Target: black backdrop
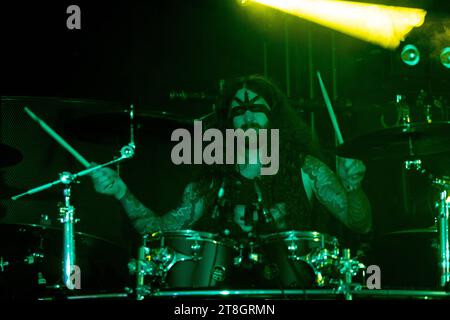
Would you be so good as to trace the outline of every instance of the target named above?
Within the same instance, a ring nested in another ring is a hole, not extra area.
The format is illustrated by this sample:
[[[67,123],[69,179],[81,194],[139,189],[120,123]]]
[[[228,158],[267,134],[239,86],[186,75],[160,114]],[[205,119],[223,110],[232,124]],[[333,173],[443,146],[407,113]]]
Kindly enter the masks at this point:
[[[1,142],[17,147],[24,155],[24,161],[16,167],[2,169],[3,184],[14,188],[29,188],[53,180],[61,170],[77,170],[81,167],[25,115],[21,108],[27,105],[50,125],[63,131],[64,122],[89,113],[124,109],[134,102],[138,112],[166,111],[187,117],[196,117],[208,113],[212,107],[210,101],[176,101],[168,99],[172,89],[216,94],[221,79],[252,73],[265,74],[274,79],[292,99],[294,106],[307,122],[311,120],[310,109],[314,108],[317,132],[323,145],[329,148],[333,143],[333,135],[315,78],[310,76],[310,71],[319,70],[333,98],[345,139],[381,128],[380,117],[393,112],[391,103],[397,93],[405,94],[412,102],[422,88],[431,96],[442,97],[448,106],[449,70],[442,67],[434,56],[425,54],[420,65],[412,69],[400,63],[399,50],[388,51],[296,18],[289,17],[269,9],[242,7],[235,1],[181,1],[173,0],[164,2],[148,1],[121,2],[91,1],[26,2],[1,3],[0,15],[2,37],[1,62]],[[410,196],[401,184],[401,161],[382,160],[366,163],[368,170],[365,187],[373,205],[376,234],[381,235],[389,231],[413,227],[428,227],[434,218],[429,204],[434,193],[420,177],[408,176]],[[123,175],[134,192],[148,205],[160,212],[170,209],[178,200],[184,185],[192,173],[192,168],[174,166],[169,162],[170,140],[150,139],[138,146],[138,156],[122,167]],[[127,244],[135,235],[119,205],[113,200],[95,193],[88,178],[74,189],[76,207],[81,221],[76,229]],[[47,213],[56,221],[57,189],[44,200],[26,199],[16,202],[2,200],[2,220],[6,222],[38,223],[40,214]],[[408,40],[417,42],[423,51],[431,54],[429,38],[448,18],[448,3],[437,1],[409,1],[408,5],[426,6],[430,10],[429,19],[422,29],[412,33]],[[104,161],[117,154],[121,145],[104,145],[81,141],[69,136],[64,136],[91,161]],[[67,30],[66,25],[66,7],[77,3],[81,9],[82,30]],[[438,174],[448,174],[448,156],[427,157],[428,164]],[[409,210],[405,210],[405,201],[410,201]],[[337,75],[333,79],[333,67]]]

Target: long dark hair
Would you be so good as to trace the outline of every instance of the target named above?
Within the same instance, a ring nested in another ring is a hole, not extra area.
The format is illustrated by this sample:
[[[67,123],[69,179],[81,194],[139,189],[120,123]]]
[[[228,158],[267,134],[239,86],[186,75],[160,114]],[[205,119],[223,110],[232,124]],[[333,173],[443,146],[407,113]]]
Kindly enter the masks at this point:
[[[271,107],[271,113],[269,121],[270,128],[279,129],[279,170],[277,174],[272,176],[265,176],[262,180],[269,204],[272,205],[277,202],[285,202],[287,212],[294,212],[302,208],[299,197],[299,188],[302,182],[300,171],[306,155],[311,155],[318,158],[324,159],[319,147],[314,141],[311,131],[295,110],[291,107],[287,98],[273,82],[261,75],[251,75],[226,81],[215,109],[215,120],[210,127],[216,127],[225,135],[226,128],[233,128],[232,119],[229,117],[231,102],[237,91],[244,86],[248,89],[263,97]],[[212,165],[205,167],[200,176],[199,185],[202,194],[207,194],[210,199],[207,203],[212,205],[218,189],[225,176],[235,173],[235,167],[231,165]]]

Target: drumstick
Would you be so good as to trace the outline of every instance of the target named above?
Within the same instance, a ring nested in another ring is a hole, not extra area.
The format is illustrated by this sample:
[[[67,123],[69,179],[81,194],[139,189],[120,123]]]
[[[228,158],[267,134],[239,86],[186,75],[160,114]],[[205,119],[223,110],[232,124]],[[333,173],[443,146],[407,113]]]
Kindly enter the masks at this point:
[[[26,113],[42,127],[44,131],[45,131],[53,138],[64,148],[76,158],[81,164],[87,168],[89,168],[91,165],[85,158],[72,147],[60,136],[42,120],[29,109],[30,108],[25,107],[24,109]]]
[[[344,142],[337,120],[330,101],[328,94],[321,78],[320,72],[318,71],[317,70],[317,74],[321,90],[327,107],[336,136],[337,139],[339,144],[343,144]]]

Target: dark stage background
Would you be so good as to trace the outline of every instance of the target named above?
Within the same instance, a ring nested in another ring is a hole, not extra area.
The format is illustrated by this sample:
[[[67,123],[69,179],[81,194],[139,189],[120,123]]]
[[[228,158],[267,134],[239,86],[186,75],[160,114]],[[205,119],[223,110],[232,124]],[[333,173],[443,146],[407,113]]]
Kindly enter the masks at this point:
[[[1,170],[2,195],[11,194],[57,179],[59,172],[66,170],[74,172],[83,167],[40,129],[22,110],[26,105],[59,132],[90,161],[103,162],[117,155],[122,146],[107,122],[99,124],[104,128],[103,137],[113,137],[110,144],[81,140],[67,132],[67,128],[76,118],[87,114],[123,110],[133,103],[138,113],[166,111],[187,119],[204,115],[212,110],[212,101],[208,99],[169,99],[170,91],[202,92],[213,97],[218,91],[220,81],[242,75],[256,73],[270,76],[291,99],[294,107],[309,124],[314,124],[319,140],[328,151],[334,142],[330,121],[323,102],[314,71],[319,70],[333,100],[345,140],[382,127],[381,116],[385,117],[388,126],[392,126],[397,112],[393,103],[396,94],[404,94],[413,105],[423,89],[427,98],[441,100],[443,107],[433,114],[435,120],[448,120],[450,71],[442,66],[434,53],[433,39],[449,21],[449,5],[447,1],[389,1],[393,4],[422,7],[429,10],[425,26],[412,32],[405,42],[415,43],[423,53],[421,63],[412,69],[401,62],[399,50],[389,51],[305,21],[262,7],[242,7],[232,0],[199,1],[100,1],[16,2],[0,5],[1,52],[0,85],[1,103],[0,116],[1,142],[15,147],[23,153],[24,159],[18,165]],[[368,170],[364,185],[373,207],[374,233],[360,238],[349,233],[344,235],[343,242],[356,247],[361,239],[374,250],[369,259],[381,265],[383,257],[399,255],[392,248],[416,241],[427,251],[429,240],[394,238],[385,235],[389,232],[403,229],[428,227],[433,224],[433,201],[437,194],[421,176],[406,173],[402,182],[402,162],[398,160],[366,161]],[[171,208],[178,202],[185,184],[196,170],[191,167],[172,165],[170,161],[170,130],[161,124],[159,134],[137,133],[137,156],[121,166],[122,176],[134,193],[148,206],[161,213]],[[136,235],[119,204],[112,199],[95,193],[90,180],[84,177],[74,189],[74,199],[77,215],[81,220],[75,229],[108,239],[129,248]],[[14,202],[2,196],[0,218],[2,222],[23,223],[40,223],[40,214],[48,214],[57,227],[57,204],[62,201],[59,188]],[[428,156],[423,162],[437,175],[450,175],[449,154]],[[81,30],[67,30],[66,25],[66,7],[75,3],[81,7]],[[419,109],[416,121],[424,121]]]

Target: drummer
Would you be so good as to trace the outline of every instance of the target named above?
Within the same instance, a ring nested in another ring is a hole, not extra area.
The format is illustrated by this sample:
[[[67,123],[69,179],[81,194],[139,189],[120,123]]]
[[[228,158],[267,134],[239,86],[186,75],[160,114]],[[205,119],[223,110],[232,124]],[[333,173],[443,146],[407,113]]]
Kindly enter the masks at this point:
[[[218,121],[216,127],[224,133],[226,128],[243,129],[279,129],[279,169],[276,175],[261,175],[261,162],[255,164],[215,165],[207,166],[202,175],[186,186],[180,204],[165,214],[155,212],[138,200],[117,173],[112,169],[104,168],[95,172],[92,177],[96,191],[103,194],[114,196],[122,205],[137,231],[142,234],[157,231],[169,231],[186,229],[203,230],[240,236],[244,234],[263,232],[276,232],[286,230],[302,230],[329,231],[329,227],[337,220],[352,231],[358,233],[366,233],[371,230],[372,222],[371,207],[361,185],[366,169],[363,163],[359,160],[338,157],[336,174],[327,164],[319,149],[313,142],[310,131],[290,106],[288,100],[272,82],[260,76],[249,76],[231,81],[224,89],[216,113]]]

